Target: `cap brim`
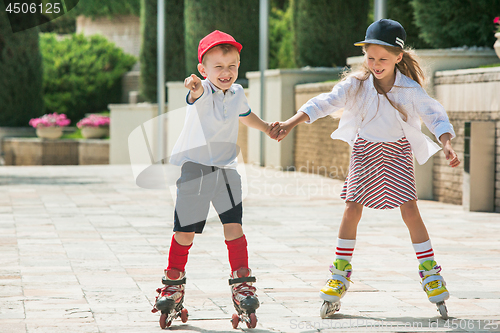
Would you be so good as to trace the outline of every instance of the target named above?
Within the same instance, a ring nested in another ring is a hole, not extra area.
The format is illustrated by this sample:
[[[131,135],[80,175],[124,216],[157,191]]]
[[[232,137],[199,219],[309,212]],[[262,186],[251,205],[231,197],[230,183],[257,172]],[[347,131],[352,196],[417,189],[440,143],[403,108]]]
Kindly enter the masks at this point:
[[[399,47],[383,41],[375,39],[369,39],[359,42],[353,44],[356,46],[362,46],[368,44],[375,44],[389,46],[395,47]]]

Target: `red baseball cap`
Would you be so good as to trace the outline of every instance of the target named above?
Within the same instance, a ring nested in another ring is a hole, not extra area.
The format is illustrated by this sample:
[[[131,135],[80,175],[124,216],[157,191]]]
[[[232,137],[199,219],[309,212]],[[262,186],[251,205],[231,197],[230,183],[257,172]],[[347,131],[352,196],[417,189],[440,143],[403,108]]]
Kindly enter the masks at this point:
[[[229,44],[235,46],[240,53],[243,46],[235,40],[232,36],[226,33],[222,32],[218,30],[216,30],[206,36],[202,39],[200,41],[198,48],[198,59],[201,64],[203,55],[211,48],[217,45],[224,44]]]

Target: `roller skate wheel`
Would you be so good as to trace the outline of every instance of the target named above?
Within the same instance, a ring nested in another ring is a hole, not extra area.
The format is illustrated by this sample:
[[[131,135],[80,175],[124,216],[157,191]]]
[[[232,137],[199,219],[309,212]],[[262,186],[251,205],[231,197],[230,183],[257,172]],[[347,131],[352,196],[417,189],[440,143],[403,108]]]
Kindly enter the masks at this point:
[[[248,328],[255,328],[257,324],[257,318],[254,312],[249,315],[249,318],[247,322],[246,320],[246,324]]]
[[[161,328],[164,329],[170,326],[171,325],[171,321],[168,321],[167,323],[168,314],[162,313],[160,317],[159,322]]]
[[[180,316],[182,323],[186,323],[188,320],[188,310],[184,308],[183,308],[180,313]]]
[[[321,307],[320,312],[320,316],[323,320],[324,319],[331,317],[334,314],[340,309],[340,302],[330,303],[332,302],[324,301]]]
[[[446,320],[448,319],[448,313],[447,308],[444,302],[440,302],[436,304],[437,306],[438,311],[443,319]]]
[[[240,321],[240,317],[236,314],[233,314],[231,320],[232,325],[233,329],[239,328],[238,327],[238,325]]]

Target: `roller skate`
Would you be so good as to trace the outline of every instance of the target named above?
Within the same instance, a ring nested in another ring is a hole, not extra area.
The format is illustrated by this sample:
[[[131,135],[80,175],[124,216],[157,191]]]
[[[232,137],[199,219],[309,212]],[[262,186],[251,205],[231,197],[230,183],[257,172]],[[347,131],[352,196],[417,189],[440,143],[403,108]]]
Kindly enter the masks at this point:
[[[184,324],[188,319],[188,311],[183,306],[185,283],[186,282],[185,273],[175,269],[172,269],[165,272],[165,277],[162,278],[162,283],[166,286],[157,289],[158,295],[156,298],[155,304],[152,310],[153,314],[161,310],[161,314],[159,322],[161,328],[164,329],[170,326],[173,320],[179,317]]]
[[[330,271],[332,275],[320,292],[320,296],[324,301],[319,313],[322,319],[328,318],[334,315],[338,311],[340,310],[340,300],[345,294],[350,285],[350,278],[352,271],[352,266],[348,261],[341,259],[336,259],[332,265],[330,265]]]
[[[257,318],[255,312],[260,305],[256,293],[256,288],[252,286],[252,283],[256,281],[255,277],[251,276],[251,269],[242,267],[232,273],[229,280],[229,284],[231,287],[233,303],[237,313],[233,314],[231,320],[233,328],[236,329],[240,321],[245,322],[248,328],[255,328],[257,324]]]
[[[422,279],[421,284],[423,288],[427,295],[430,302],[436,304],[438,311],[443,319],[448,319],[448,314],[445,302],[449,297],[449,293],[446,288],[446,284],[443,278],[440,274],[441,268],[434,260],[429,260],[419,265],[419,274]]]

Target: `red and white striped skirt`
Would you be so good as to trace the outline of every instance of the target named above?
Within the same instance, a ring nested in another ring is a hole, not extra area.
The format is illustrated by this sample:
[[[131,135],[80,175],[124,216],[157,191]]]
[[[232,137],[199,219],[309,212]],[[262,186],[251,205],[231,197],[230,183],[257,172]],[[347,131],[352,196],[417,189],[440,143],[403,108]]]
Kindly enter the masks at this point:
[[[346,201],[353,201],[369,208],[382,209],[392,209],[400,206],[409,200],[417,200],[416,187],[414,174],[413,157],[410,144],[405,137],[393,142],[371,142],[358,137],[354,144],[351,156],[349,171],[341,193],[341,198]]]

